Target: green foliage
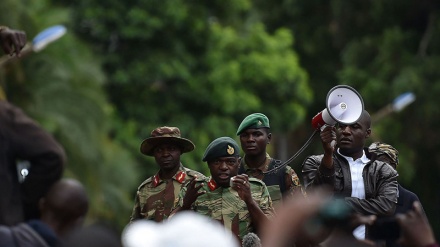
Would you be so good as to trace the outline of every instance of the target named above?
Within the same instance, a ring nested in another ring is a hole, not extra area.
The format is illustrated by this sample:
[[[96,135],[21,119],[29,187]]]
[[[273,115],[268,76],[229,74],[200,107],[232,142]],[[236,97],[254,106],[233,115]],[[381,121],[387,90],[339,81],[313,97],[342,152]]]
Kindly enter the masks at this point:
[[[5,90],[10,101],[23,108],[27,113],[35,118],[41,125],[55,136],[65,148],[68,158],[67,170],[65,176],[73,177],[81,181],[87,189],[90,199],[90,211],[88,220],[93,221],[106,219],[122,225],[129,217],[132,208],[133,194],[132,188],[136,185],[137,175],[135,171],[135,162],[131,154],[124,149],[119,143],[109,138],[109,130],[113,122],[111,107],[103,90],[105,76],[100,67],[100,61],[95,56],[89,47],[78,40],[72,31],[68,29],[68,33],[39,53],[27,55],[18,61],[8,63],[2,72]],[[26,4],[26,10],[15,14],[21,18],[27,20],[26,25],[9,25],[13,28],[26,31],[29,41],[39,32],[49,26],[60,24],[70,26],[69,9],[55,7],[51,8],[46,1],[32,1]],[[124,212],[125,220],[122,220],[120,212]],[[26,3],[15,1],[22,7]],[[0,8],[5,9],[2,2]]]
[[[390,143],[400,151],[399,181],[420,196],[429,217],[440,218],[431,199],[440,200],[430,185],[438,180],[440,157],[436,152],[439,145],[438,97],[440,90],[438,66],[440,62],[439,5],[436,1],[391,0],[357,1],[282,0],[266,1],[233,0],[191,1],[175,0],[129,1],[62,1],[55,4],[44,1],[18,1],[4,0],[0,6],[18,11],[5,13],[0,20],[7,25],[27,28],[32,37],[42,28],[60,22],[69,25],[69,33],[58,42],[23,62],[8,65],[3,76],[8,80],[8,96],[34,115],[63,142],[69,151],[70,175],[77,176],[83,171],[96,201],[92,217],[105,217],[121,225],[127,220],[135,186],[158,170],[153,158],[139,154],[139,144],[155,128],[163,125],[178,126],[184,136],[194,141],[197,150],[182,156],[182,163],[208,175],[208,169],[200,160],[207,144],[218,136],[234,136],[239,122],[251,112],[262,112],[269,116],[276,136],[295,132],[288,142],[294,147],[300,147],[307,138],[304,133],[310,133],[309,119],[324,108],[327,91],[337,84],[351,85],[361,93],[367,110],[373,115],[400,94],[412,90],[418,99],[403,111],[390,114],[373,126],[373,139]],[[321,144],[316,140],[306,153],[322,153]],[[121,176],[126,184],[119,187]],[[116,215],[117,210],[125,210],[123,214]],[[434,227],[438,229],[440,224],[434,222]]]
[[[108,77],[107,91],[118,112],[123,119],[137,123],[139,136],[145,139],[153,128],[163,125],[178,125],[184,136],[193,140],[197,146],[196,151],[181,157],[190,167],[207,172],[206,166],[200,162],[205,146],[213,139],[219,136],[234,136],[238,123],[249,113],[259,111],[263,112],[271,118],[274,129],[292,130],[301,123],[305,115],[305,107],[311,100],[312,95],[307,82],[309,77],[300,66],[297,54],[292,50],[293,36],[289,30],[281,28],[272,35],[267,33],[263,24],[254,18],[251,1],[213,1],[194,4],[183,1],[166,1],[134,4],[127,2],[122,6],[120,2],[109,2],[111,9],[107,11],[108,6],[85,0],[79,4],[86,12],[76,12],[77,29],[84,39],[94,43],[102,52],[106,52],[104,62]]]

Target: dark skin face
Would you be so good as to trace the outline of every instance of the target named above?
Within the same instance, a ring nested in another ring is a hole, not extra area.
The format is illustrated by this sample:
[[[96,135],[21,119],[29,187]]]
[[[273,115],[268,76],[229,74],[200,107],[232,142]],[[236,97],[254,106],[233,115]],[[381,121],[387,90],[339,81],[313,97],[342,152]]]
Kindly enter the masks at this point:
[[[246,155],[253,156],[255,156],[261,154],[266,154],[266,148],[267,144],[269,144],[271,140],[271,134],[268,129],[262,128],[258,128],[260,129],[247,129],[243,131],[240,135],[240,141],[242,149]]]
[[[354,159],[360,158],[362,156],[365,143],[366,139],[370,136],[371,132],[370,125],[371,124],[369,115],[365,112],[360,119],[356,123],[349,125],[340,124],[340,123],[336,126],[338,146],[340,149],[341,154],[351,157]]]
[[[238,173],[238,169],[240,161],[240,157],[219,157],[214,160],[210,161],[208,161],[208,165],[212,177],[219,186],[224,187],[229,187],[230,185],[230,181],[231,177],[236,176]]]
[[[154,150],[154,155],[156,163],[160,166],[160,175],[162,179],[167,179],[172,177],[177,171],[180,165],[181,149],[177,145],[170,143],[164,143],[157,146]]]

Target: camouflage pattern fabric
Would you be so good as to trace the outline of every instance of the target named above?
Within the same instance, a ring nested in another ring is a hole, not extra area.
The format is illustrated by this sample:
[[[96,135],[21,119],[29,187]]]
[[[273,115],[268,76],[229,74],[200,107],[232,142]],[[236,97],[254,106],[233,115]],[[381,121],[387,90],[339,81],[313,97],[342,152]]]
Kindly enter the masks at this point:
[[[378,156],[383,155],[387,155],[391,160],[394,164],[396,166],[397,166],[399,162],[398,157],[398,152],[395,148],[388,144],[380,142],[373,142],[369,147],[369,151],[372,153],[376,153],[377,155]]]
[[[200,190],[206,191],[206,193],[198,197],[196,201],[190,208],[194,211],[211,218],[217,220],[225,226],[225,228],[231,230],[233,234],[241,239],[248,233],[254,231],[249,212],[245,203],[239,196],[237,192],[230,187],[226,188],[218,187],[213,179],[207,178],[202,180],[197,179],[197,187],[200,183],[204,183],[203,187]],[[263,182],[254,178],[250,178],[249,181],[251,188],[251,193],[252,197],[259,206],[263,213],[269,217],[273,217],[273,211],[272,202],[267,189]],[[176,203],[176,206],[182,206],[183,202],[183,198],[186,192],[186,187],[182,187],[182,190]]]
[[[306,192],[305,191],[301,185],[299,178],[295,171],[289,166],[286,166],[286,181],[287,189],[288,193],[292,196],[295,194],[301,194],[304,196],[306,196]]]
[[[205,176],[199,172],[191,170],[180,165],[178,172],[174,175],[172,179],[167,181],[161,180],[158,174],[154,175],[143,182],[139,187],[136,194],[134,207],[130,218],[130,222],[139,219],[144,219],[153,220],[157,222],[160,222],[168,218],[175,201],[179,194],[182,186],[196,176],[203,179]]]
[[[291,197],[298,192],[304,196],[306,196],[306,192],[302,188],[299,178],[295,171],[289,166],[286,166],[285,175],[285,181],[286,189],[285,193],[288,193]],[[256,178],[260,180],[264,180],[264,174],[262,173],[267,171],[269,166],[273,159],[271,158],[269,154],[266,154],[266,161],[261,167],[253,169],[248,166],[245,162],[245,158],[242,158],[241,162],[241,166],[243,166],[246,174],[250,177]],[[275,207],[282,202],[282,196],[279,185],[272,185],[267,187],[274,206]]]

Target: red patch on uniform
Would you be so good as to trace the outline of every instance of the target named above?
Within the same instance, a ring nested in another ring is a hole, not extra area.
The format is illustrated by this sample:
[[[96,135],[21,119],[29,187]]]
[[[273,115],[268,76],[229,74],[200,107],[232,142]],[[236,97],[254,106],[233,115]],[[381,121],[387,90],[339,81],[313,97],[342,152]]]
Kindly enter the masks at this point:
[[[181,171],[177,173],[176,176],[175,175],[177,181],[182,184],[184,182],[186,175],[187,174],[182,171]]]
[[[158,175],[156,174],[153,178],[153,187],[157,187],[159,183],[160,180]]]
[[[208,186],[212,192],[214,190],[218,187],[217,186],[216,182],[212,179],[208,182]]]

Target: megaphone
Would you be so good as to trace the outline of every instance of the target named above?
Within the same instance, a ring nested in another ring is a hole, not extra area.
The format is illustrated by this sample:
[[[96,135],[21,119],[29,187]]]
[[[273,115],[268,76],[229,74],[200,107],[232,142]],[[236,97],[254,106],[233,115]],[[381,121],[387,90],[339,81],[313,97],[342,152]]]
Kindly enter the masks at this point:
[[[326,100],[326,109],[320,112],[312,118],[312,127],[317,130],[325,125],[333,125],[337,123],[348,125],[355,123],[361,116],[364,109],[364,105],[363,100],[360,94],[353,88],[349,86],[345,85],[339,85],[334,87],[328,92]]]
[[[326,100],[326,109],[320,112],[312,118],[312,125],[315,130],[312,135],[300,149],[291,157],[280,165],[262,173],[264,174],[273,173],[288,165],[288,164],[299,156],[311,142],[314,136],[319,133],[321,128],[326,125],[335,125],[337,122],[345,125],[349,125],[354,123],[359,120],[364,110],[364,106],[363,99],[357,91],[351,87],[346,85],[339,85],[334,87],[328,92]]]

